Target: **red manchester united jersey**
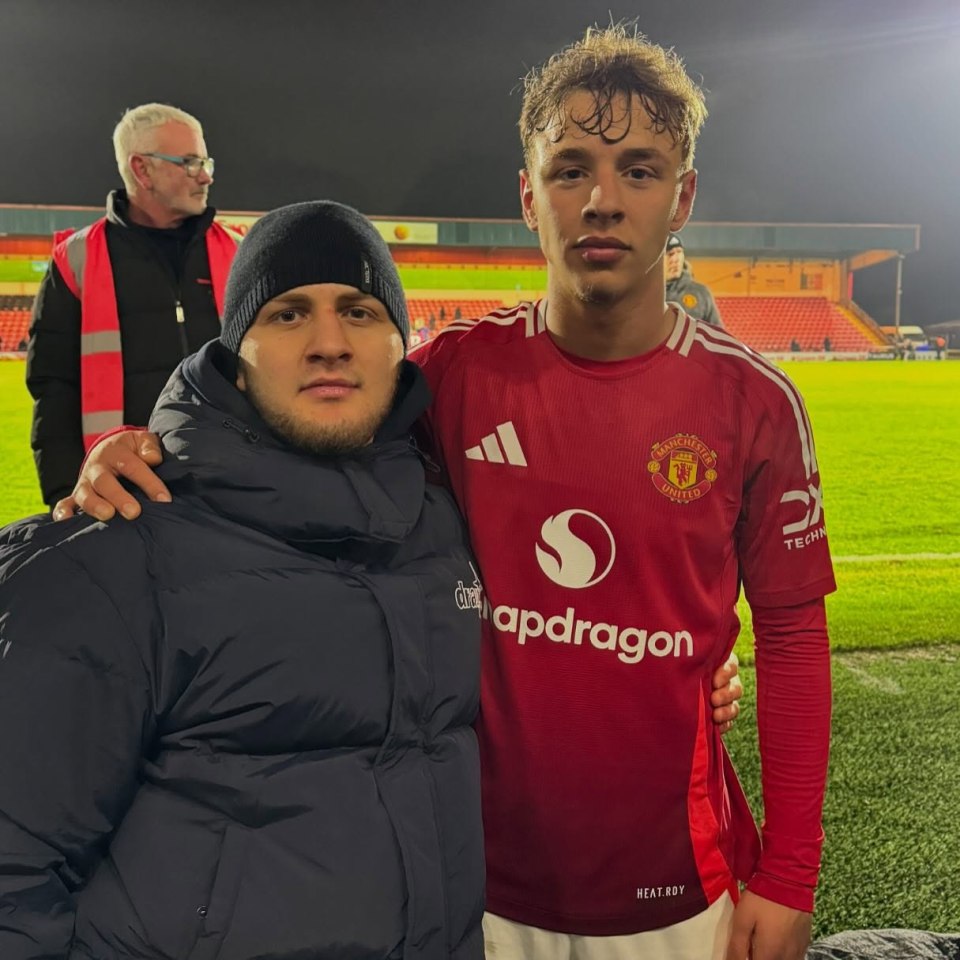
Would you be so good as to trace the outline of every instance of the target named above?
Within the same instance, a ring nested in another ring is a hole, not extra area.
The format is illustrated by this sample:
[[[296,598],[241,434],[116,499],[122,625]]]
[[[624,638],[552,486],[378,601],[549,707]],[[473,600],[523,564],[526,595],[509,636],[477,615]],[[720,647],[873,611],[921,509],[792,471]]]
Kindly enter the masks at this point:
[[[487,909],[522,923],[580,934],[616,935],[664,926],[693,916],[748,875],[757,857],[756,831],[710,715],[711,674],[727,658],[739,630],[735,607],[741,580],[750,604],[768,607],[801,605],[834,589],[813,439],[801,396],[783,373],[723,331],[677,313],[673,332],[661,348],[629,360],[597,364],[565,355],[546,334],[543,301],[495,313],[479,321],[457,321],[412,356],[425,372],[436,397],[428,425],[438,456],[466,516],[484,584],[464,584],[464,601],[477,605],[485,625],[480,735],[488,874]]]

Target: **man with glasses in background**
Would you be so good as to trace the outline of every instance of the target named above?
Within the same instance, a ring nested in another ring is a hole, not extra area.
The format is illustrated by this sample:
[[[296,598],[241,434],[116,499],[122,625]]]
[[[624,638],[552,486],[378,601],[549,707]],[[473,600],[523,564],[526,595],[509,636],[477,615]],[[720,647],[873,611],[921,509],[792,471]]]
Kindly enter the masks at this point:
[[[87,228],[55,234],[52,261],[36,298],[29,336],[26,383],[35,401],[31,439],[44,502],[51,506],[71,490],[89,441],[116,425],[145,422],[169,376],[180,360],[219,335],[225,284],[238,238],[214,222],[215,210],[208,205],[208,191],[213,181],[214,159],[208,156],[200,122],[193,116],[172,106],[153,102],[127,110],[113,132],[113,145],[124,188],[109,193],[105,216]]]

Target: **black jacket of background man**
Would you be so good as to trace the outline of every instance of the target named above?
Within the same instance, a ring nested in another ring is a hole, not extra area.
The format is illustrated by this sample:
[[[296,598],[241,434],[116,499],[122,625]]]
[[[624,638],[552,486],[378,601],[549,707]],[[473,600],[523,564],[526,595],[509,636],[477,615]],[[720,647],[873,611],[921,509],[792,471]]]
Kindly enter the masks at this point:
[[[0,865],[0,956],[5,960],[143,960],[303,960],[322,957],[482,960],[483,861],[478,754],[472,727],[479,691],[479,594],[461,520],[449,494],[426,479],[408,430],[429,400],[420,371],[405,362],[398,401],[374,443],[355,456],[325,460],[293,452],[274,438],[232,383],[233,356],[214,342],[186,362],[165,393],[150,424],[166,447],[160,474],[173,492],[173,504],[147,504],[137,522],[30,518],[0,534]]]
[[[178,228],[161,230],[139,227],[129,220],[127,195],[120,189],[108,195],[106,239],[113,275],[121,333],[124,380],[124,420],[130,424],[145,424],[163,387],[180,360],[220,334],[220,324],[212,285],[204,235],[216,216],[211,206],[201,216],[189,218]],[[68,287],[52,260],[35,302],[28,344],[26,382],[35,401],[31,439],[44,502],[51,506],[73,488],[84,454],[81,424],[80,367],[81,303]],[[179,299],[184,308],[185,323],[177,324],[175,307]]]

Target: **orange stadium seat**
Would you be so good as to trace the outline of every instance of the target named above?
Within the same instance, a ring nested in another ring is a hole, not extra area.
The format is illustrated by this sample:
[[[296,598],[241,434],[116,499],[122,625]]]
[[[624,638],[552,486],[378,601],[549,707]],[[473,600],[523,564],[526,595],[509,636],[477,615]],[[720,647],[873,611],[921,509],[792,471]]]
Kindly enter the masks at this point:
[[[877,345],[835,304],[825,298],[787,297],[716,297],[725,327],[734,335],[756,350],[763,352],[790,352],[792,341],[796,340],[802,351],[823,351],[825,339],[829,338],[831,350],[837,352],[863,352],[876,349]]]
[[[877,345],[835,304],[825,298],[795,297],[756,297],[718,296],[716,300],[727,330],[760,352],[789,352],[794,338],[802,351],[823,351],[825,337],[829,339],[834,352],[863,352],[876,349]],[[453,320],[458,308],[463,319],[481,317],[504,306],[500,299],[413,298],[407,302],[411,325],[415,331],[427,326],[434,335]],[[15,350],[28,333],[32,304],[32,297],[4,295],[0,297],[0,341],[6,351]]]
[[[430,328],[432,336],[453,321],[458,308],[462,319],[471,319],[481,317],[494,310],[503,308],[504,304],[500,300],[484,299],[464,299],[446,298],[440,299],[414,298],[407,301],[411,329],[418,330],[424,327]]]
[[[0,307],[0,342],[4,351],[15,351],[22,340],[27,337],[31,315],[29,309],[9,309]]]

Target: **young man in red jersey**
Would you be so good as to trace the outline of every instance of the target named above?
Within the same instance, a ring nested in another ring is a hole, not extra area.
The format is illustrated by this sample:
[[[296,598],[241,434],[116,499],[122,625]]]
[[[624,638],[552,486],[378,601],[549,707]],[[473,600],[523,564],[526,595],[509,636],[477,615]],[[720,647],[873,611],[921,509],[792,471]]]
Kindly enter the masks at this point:
[[[673,54],[617,28],[593,32],[528,75],[520,126],[525,158],[519,186],[524,219],[537,234],[549,268],[547,298],[470,323],[456,323],[415,354],[435,393],[430,423],[443,464],[468,521],[488,600],[480,733],[488,878],[486,940],[499,956],[800,958],[808,943],[822,838],[821,813],[829,746],[830,672],[823,595],[835,589],[822,515],[819,474],[807,415],[795,387],[781,372],[732,337],[665,304],[663,254],[668,237],[689,218],[696,189],[693,149],[705,112],[702,95]],[[735,604],[741,582],[754,612],[765,813],[762,854],[741,791],[706,712],[710,671],[729,653],[738,632]]]
[[[488,871],[486,941],[491,957],[799,959],[807,944],[822,842],[821,813],[829,740],[830,680],[823,596],[834,588],[823,523],[819,474],[803,400],[785,375],[721,330],[698,323],[665,302],[663,254],[667,239],[690,215],[696,188],[693,149],[705,112],[702,95],[673,54],[615,27],[591,32],[528,77],[520,126],[526,162],[520,178],[523,217],[539,235],[549,269],[547,298],[474,321],[457,321],[415,354],[436,395],[428,432],[468,522],[484,581],[485,642],[479,726]],[[715,728],[708,723],[711,674],[728,654],[739,630],[734,606],[742,582],[754,613],[765,812],[762,852],[743,796]],[[144,464],[132,462],[142,438],[129,434],[127,453],[104,454],[77,490],[98,511],[117,458],[127,461],[121,472],[141,483]]]

